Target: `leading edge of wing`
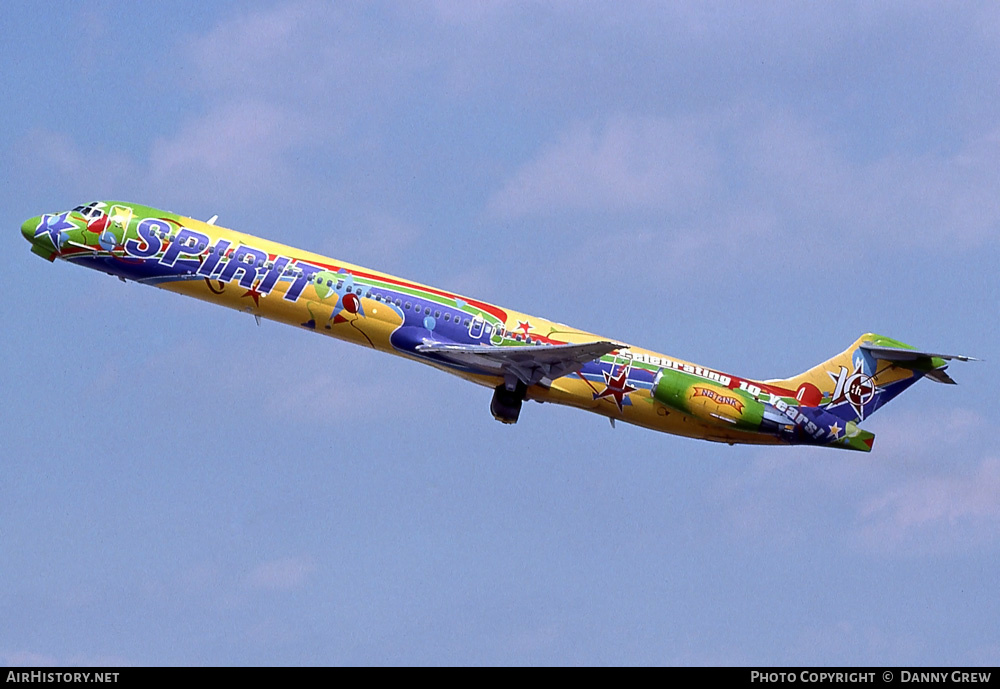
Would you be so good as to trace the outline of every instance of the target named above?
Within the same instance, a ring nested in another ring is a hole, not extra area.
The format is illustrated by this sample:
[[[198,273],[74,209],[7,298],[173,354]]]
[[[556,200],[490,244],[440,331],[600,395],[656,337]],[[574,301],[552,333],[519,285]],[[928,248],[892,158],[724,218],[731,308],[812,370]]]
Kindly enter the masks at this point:
[[[577,371],[585,364],[626,346],[612,341],[598,341],[589,343],[530,346],[516,346],[498,347],[482,345],[449,344],[428,342],[417,346],[416,350],[423,354],[429,354],[491,374],[504,376],[511,373],[527,386],[544,381],[550,381]]]

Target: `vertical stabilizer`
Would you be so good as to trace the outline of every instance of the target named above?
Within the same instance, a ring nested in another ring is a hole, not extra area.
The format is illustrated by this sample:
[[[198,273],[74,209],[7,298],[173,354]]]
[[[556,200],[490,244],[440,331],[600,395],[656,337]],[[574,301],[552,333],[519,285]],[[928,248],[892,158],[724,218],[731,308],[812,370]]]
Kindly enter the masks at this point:
[[[948,359],[970,360],[970,357],[936,354],[920,351],[902,342],[872,333],[866,333],[857,339],[849,348],[830,359],[792,378],[766,381],[768,383],[796,391],[798,399],[811,398],[836,417],[855,423],[862,421],[926,374],[941,382],[953,382],[944,372]]]

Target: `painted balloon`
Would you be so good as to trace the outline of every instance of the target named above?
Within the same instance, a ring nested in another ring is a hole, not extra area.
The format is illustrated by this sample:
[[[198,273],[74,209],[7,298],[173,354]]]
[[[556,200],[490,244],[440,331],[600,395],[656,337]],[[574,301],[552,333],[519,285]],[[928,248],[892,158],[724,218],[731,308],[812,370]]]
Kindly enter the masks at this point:
[[[117,237],[110,231],[103,231],[99,237],[99,243],[101,247],[107,251],[112,251],[117,246],[118,242]]]
[[[85,229],[90,232],[100,234],[107,228],[108,222],[108,215],[101,215],[100,217],[90,220],[87,224]]]
[[[796,398],[802,406],[813,407],[818,406],[822,400],[822,393],[817,386],[809,382],[805,382],[797,389]]]
[[[356,294],[352,293],[346,293],[343,298],[343,308],[352,314],[357,314],[360,309],[360,300]]]

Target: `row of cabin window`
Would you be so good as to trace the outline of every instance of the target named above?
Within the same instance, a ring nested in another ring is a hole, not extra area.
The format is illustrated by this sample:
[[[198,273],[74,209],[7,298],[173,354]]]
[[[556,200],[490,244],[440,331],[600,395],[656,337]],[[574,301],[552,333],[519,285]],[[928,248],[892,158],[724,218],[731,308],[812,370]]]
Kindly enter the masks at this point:
[[[419,304],[415,304],[408,301],[404,303],[401,299],[396,299],[394,303],[408,310],[413,309],[417,314],[421,310]],[[449,312],[444,312],[444,318],[445,322],[450,322],[453,318],[455,323],[461,322],[461,315],[454,315]],[[375,297],[376,300],[382,300],[388,303],[394,302],[391,298],[376,294]],[[439,310],[435,310],[433,314],[435,319],[440,319],[443,313]],[[426,315],[431,315],[432,311],[430,307],[425,307],[422,312]],[[471,320],[466,318],[464,324],[465,327],[470,326]]]
[[[282,272],[287,275],[302,276],[302,271],[289,267]],[[461,322],[461,317],[457,315],[453,316],[450,312],[445,312],[444,318],[446,322],[450,322],[453,317],[456,323]],[[394,301],[390,298],[376,293],[374,299],[388,303]],[[159,232],[161,238],[172,240],[173,236],[166,232]],[[310,283],[314,281],[318,283],[323,281],[312,275],[307,279]],[[344,281],[339,279],[336,286],[338,290],[343,287]],[[204,251],[205,243],[198,243],[197,250]],[[363,289],[359,287],[354,290],[356,295],[362,295]],[[325,281],[328,287],[333,287],[333,280],[329,279]],[[434,318],[441,318],[441,311],[434,311]],[[472,321],[466,318],[463,325],[468,328]],[[401,299],[396,299],[395,304],[402,307],[404,305]],[[425,307],[424,315],[431,315],[430,307]],[[518,333],[513,336],[519,341],[525,339]],[[219,250],[221,254],[221,248],[217,245],[212,248],[212,252]],[[264,267],[270,269],[274,265],[268,261]],[[411,302],[404,302],[407,310],[411,309]],[[487,333],[491,328],[490,324],[486,324]],[[251,256],[251,264],[257,263]],[[419,307],[416,307],[415,311],[419,311]]]
[[[381,294],[376,294],[371,298],[388,303],[392,303],[407,310],[412,309],[419,314],[420,306],[408,301],[404,303],[401,299],[394,299]],[[502,337],[508,337],[520,342],[532,343],[530,336],[506,330],[502,326],[497,329]],[[461,322],[461,316],[445,312],[444,317],[445,322],[450,322],[453,318],[456,323]],[[484,326],[484,332],[489,335],[494,328],[487,322]],[[434,310],[434,319],[440,319],[442,315],[441,310]],[[472,320],[466,317],[462,326],[469,327]],[[431,307],[425,307],[422,312],[426,315],[431,315]],[[354,290],[357,295],[362,295],[362,288],[358,287]],[[337,285],[337,289],[341,288],[344,280],[340,280]],[[332,280],[327,280],[327,285],[332,287]]]
[[[303,272],[292,267],[288,267],[283,271],[285,275],[301,276]],[[461,319],[459,315],[452,316],[451,312],[445,312],[444,320],[449,323],[453,317],[457,324]],[[391,304],[392,299],[377,293],[373,298]],[[306,281],[320,284],[324,281],[314,275],[310,275]],[[363,290],[360,286],[354,289],[355,295],[362,296]],[[344,280],[337,280],[336,290],[343,288]],[[161,232],[161,237],[167,239],[174,239],[167,232]],[[395,304],[404,308],[404,304],[401,299],[396,299]],[[326,286],[333,287],[333,279],[326,279]],[[424,310],[424,315],[431,315],[431,309],[427,306]],[[197,248],[201,252],[205,247],[204,243],[198,243]],[[434,311],[434,318],[441,318],[441,311]],[[468,328],[472,321],[466,318],[463,325]],[[407,310],[411,310],[411,302],[404,302]],[[266,262],[264,267],[268,269],[273,267],[272,263]],[[514,334],[515,339],[521,341],[523,337],[519,334]],[[220,247],[217,245],[211,248],[214,253],[217,249],[221,253]],[[255,265],[256,261],[251,257],[250,265]],[[491,328],[490,324],[486,324],[487,333]],[[419,306],[415,310],[419,312]]]

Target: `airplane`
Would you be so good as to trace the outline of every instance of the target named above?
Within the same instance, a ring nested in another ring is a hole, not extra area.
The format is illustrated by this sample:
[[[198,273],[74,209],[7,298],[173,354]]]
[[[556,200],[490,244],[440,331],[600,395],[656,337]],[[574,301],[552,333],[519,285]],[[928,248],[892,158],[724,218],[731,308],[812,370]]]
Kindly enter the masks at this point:
[[[744,378],[481,301],[218,226],[215,215],[206,222],[134,203],[99,201],[27,219],[20,228],[34,253],[52,262],[58,258],[130,280],[213,302],[262,318],[274,320],[428,364],[493,390],[490,410],[495,419],[508,424],[517,423],[524,399],[573,406],[619,421],[673,434],[729,444],[810,445],[870,452],[875,436],[858,425],[922,377],[954,385],[946,370],[951,360],[970,361],[972,357],[926,352],[884,336],[865,333],[840,354],[791,378],[762,380]]]

